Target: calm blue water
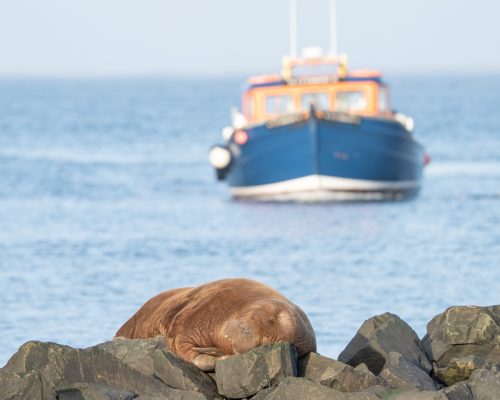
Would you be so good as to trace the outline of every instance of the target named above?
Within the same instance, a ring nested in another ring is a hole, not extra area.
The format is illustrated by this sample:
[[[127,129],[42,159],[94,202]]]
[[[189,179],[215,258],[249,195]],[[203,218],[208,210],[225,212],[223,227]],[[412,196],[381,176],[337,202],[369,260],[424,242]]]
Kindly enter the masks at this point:
[[[452,304],[500,304],[500,76],[393,77],[393,100],[398,109],[415,117],[418,135],[434,160],[427,170],[422,194],[414,201],[395,203],[295,204],[232,202],[224,185],[216,183],[207,161],[207,149],[219,139],[220,128],[228,124],[229,107],[238,102],[241,85],[239,79],[199,80],[4,81],[0,83],[0,366],[23,342],[34,339],[85,347],[110,339],[121,324],[146,300],[162,290],[228,277],[251,277],[274,286],[303,308],[310,317],[318,337],[319,352],[336,357],[366,318],[388,310],[401,316],[422,336],[429,319]]]

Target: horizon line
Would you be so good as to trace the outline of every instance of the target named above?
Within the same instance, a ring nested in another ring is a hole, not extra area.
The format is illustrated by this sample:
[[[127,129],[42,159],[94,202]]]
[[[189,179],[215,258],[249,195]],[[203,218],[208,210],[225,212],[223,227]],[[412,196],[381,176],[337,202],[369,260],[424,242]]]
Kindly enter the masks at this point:
[[[21,73],[7,72],[0,72],[0,80],[77,80],[128,79],[157,79],[180,78],[237,78],[239,79],[247,77],[262,75],[266,75],[266,73],[258,72],[257,68],[253,70],[205,71],[185,71],[173,70],[169,71],[115,72],[72,72],[62,73],[53,72],[43,73],[25,72]],[[445,68],[432,68],[398,68],[394,69],[388,68],[383,68],[379,69],[384,76],[421,76],[444,75],[456,76],[485,75],[500,75],[500,67],[484,68],[465,68],[461,69]],[[355,70],[358,68],[353,68],[350,70]]]

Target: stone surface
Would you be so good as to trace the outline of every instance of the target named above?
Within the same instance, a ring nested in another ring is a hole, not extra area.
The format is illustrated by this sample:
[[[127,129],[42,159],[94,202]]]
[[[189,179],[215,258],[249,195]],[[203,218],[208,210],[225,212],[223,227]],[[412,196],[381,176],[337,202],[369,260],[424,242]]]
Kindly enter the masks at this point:
[[[255,394],[265,388],[277,384],[286,377],[293,376],[297,374],[296,366],[297,354],[295,347],[287,343],[278,343],[262,346],[254,349],[244,354],[231,356],[222,360],[217,360],[215,365],[216,381],[219,394],[231,398],[244,398]]]
[[[495,373],[489,370],[475,370],[471,375],[470,379],[467,383],[473,395],[474,400],[500,400],[500,373]]]
[[[135,400],[205,400],[207,399],[203,394],[194,392],[187,392],[175,390],[171,392],[168,396],[162,395],[141,395],[133,399]]]
[[[398,393],[402,391],[398,389],[394,389],[387,386],[377,385],[365,389],[365,392],[373,393],[374,394],[380,399],[388,399],[391,394]]]
[[[397,315],[386,313],[381,315],[373,317],[364,322],[353,339],[339,356],[339,360],[354,367],[361,363],[365,363],[372,373],[378,375],[382,370],[389,357],[389,352],[396,352],[400,354],[407,360],[417,365],[426,372],[432,371],[432,366],[426,355],[422,345],[415,332],[402,320]]]
[[[385,399],[389,400],[448,400],[445,394],[441,392],[431,391],[401,391],[403,392],[394,393],[390,395]]]
[[[438,388],[429,374],[424,371],[414,364],[410,362],[398,353],[390,352],[388,359],[384,367],[379,376],[383,378],[392,388],[428,390],[437,390]]]
[[[151,339],[129,339],[118,337],[110,341],[100,344],[94,347],[112,354],[117,359],[143,374],[152,376],[154,374],[153,355],[156,350],[167,349],[166,340],[164,336],[158,336]]]
[[[473,395],[468,385],[464,382],[459,382],[451,386],[446,388],[442,390],[448,400],[474,400]]]
[[[434,370],[435,376],[447,385],[451,385],[457,382],[467,380],[475,369],[489,369],[494,371],[498,371],[499,364],[491,361],[494,356],[494,353],[485,352],[481,348],[474,351],[477,354],[459,357],[454,357],[449,360],[441,361],[445,365],[441,366],[437,362],[434,366]],[[460,347],[460,351],[465,351],[466,349]]]
[[[361,391],[371,386],[384,384],[382,379],[378,378],[370,372],[366,365],[362,364],[355,368],[341,362],[327,358],[315,353],[311,353],[298,361],[298,376],[303,377],[312,381],[329,387],[342,392],[352,392]]]
[[[145,375],[123,363],[109,353],[95,347],[83,350],[73,349],[67,346],[61,346],[53,343],[33,342],[28,342],[20,348],[18,352],[10,359],[4,369],[5,371],[20,374],[35,370],[47,384],[53,389],[59,386],[82,382],[107,386],[117,389],[127,390],[139,394],[150,394],[177,395],[174,389],[169,388],[159,380],[154,377]]]
[[[439,361],[453,346],[473,344],[479,345],[500,344],[500,306],[488,307],[464,306],[449,307],[445,312],[434,317],[428,324],[425,345],[426,350],[433,361]]]
[[[366,392],[358,393],[343,393],[303,378],[288,377],[281,382],[276,389],[272,391],[265,399],[266,400],[321,400],[378,400],[379,398],[375,394]]]
[[[101,385],[82,383],[75,383],[77,384],[68,385],[57,389],[57,399],[60,400],[133,400],[136,396],[134,393],[127,391],[116,389]]]
[[[266,400],[271,394],[273,392],[277,389],[277,386],[271,386],[273,387],[269,387],[260,391],[254,396],[251,397],[251,400]]]
[[[153,354],[155,375],[168,386],[179,390],[203,393],[207,398],[211,399],[218,398],[217,388],[214,382],[209,376],[192,364],[181,359],[169,351],[162,350],[158,350]]]
[[[26,342],[9,360],[2,370],[21,374],[32,371],[36,371],[55,387],[62,379],[62,368],[71,354],[75,354],[75,350],[68,346],[58,345],[54,343],[33,342]],[[53,363],[54,368],[50,367]]]
[[[292,345],[280,343],[263,346],[244,354],[232,356],[216,362],[216,372],[210,376],[168,351],[163,337],[143,340],[117,339],[83,350],[51,343],[29,342],[22,346],[0,371],[0,400],[185,400],[241,399],[266,400],[286,399],[377,400],[500,400],[500,339],[499,334],[500,306],[488,307],[454,307],[434,318],[428,326],[428,334],[425,339],[425,348],[433,360],[432,377],[451,385],[438,391],[439,385],[430,376],[429,361],[422,353],[423,347],[413,331],[395,315],[385,314],[366,321],[340,357],[349,361],[350,365],[312,353],[297,361],[297,352]]]
[[[0,369],[0,400],[33,400],[52,399],[56,397],[56,392],[47,385],[43,381],[39,374],[33,371],[25,373],[18,374]]]
[[[468,379],[472,372],[477,369],[490,369],[495,371],[500,369],[500,306],[485,307],[467,306],[452,307],[432,319],[427,326],[427,334],[423,340],[423,344],[428,355],[433,362],[435,375],[447,385],[451,385],[456,382]]]

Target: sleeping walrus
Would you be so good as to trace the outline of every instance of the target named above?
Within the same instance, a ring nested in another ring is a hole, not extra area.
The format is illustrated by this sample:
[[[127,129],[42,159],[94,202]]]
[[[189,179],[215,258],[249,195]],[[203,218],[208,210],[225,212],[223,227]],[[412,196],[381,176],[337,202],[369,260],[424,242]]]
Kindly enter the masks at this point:
[[[199,368],[206,371],[213,370],[216,359],[229,355],[242,353],[264,344],[276,342],[288,342],[294,344],[297,348],[299,356],[316,350],[316,342],[314,332],[308,319],[302,310],[277,291],[263,284],[247,279],[227,279],[209,283],[193,288],[183,288],[166,291],[148,300],[117,332],[115,336],[130,338],[149,338],[164,334],[169,349],[187,361],[194,363]]]

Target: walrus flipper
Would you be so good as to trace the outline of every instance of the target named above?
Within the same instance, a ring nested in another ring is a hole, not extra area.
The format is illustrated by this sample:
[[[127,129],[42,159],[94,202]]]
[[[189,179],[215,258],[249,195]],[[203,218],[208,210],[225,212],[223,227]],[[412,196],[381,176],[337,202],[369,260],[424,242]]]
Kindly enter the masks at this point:
[[[218,359],[222,359],[227,357],[219,348],[215,347],[207,347],[203,348],[199,347],[193,347],[192,350],[197,352],[201,354],[199,354],[193,358],[192,363],[197,366],[201,370],[206,372],[215,371],[215,361]]]
[[[220,357],[225,355],[223,351],[216,347],[208,347],[204,348],[198,347],[194,347],[191,349],[197,352],[215,357]]]
[[[216,357],[208,354],[201,354],[197,356],[192,360],[193,364],[201,370],[205,372],[210,372],[215,371],[215,361],[217,360],[226,358],[227,356]]]

